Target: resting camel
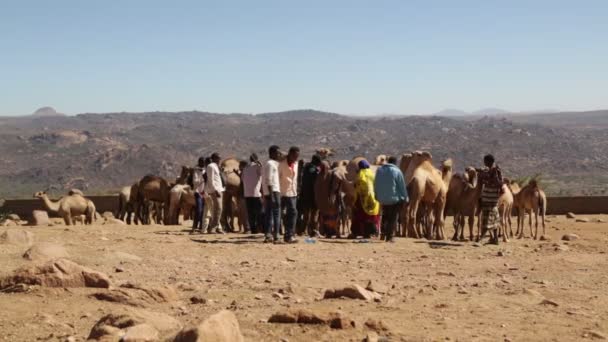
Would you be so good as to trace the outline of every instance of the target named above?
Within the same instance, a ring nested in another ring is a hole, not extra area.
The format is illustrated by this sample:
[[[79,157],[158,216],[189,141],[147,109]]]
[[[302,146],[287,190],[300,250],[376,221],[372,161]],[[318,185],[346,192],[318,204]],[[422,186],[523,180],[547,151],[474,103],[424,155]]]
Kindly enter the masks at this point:
[[[131,224],[131,220],[134,212],[134,202],[131,198],[131,193],[133,186],[122,187],[118,193],[118,209],[115,217],[123,221],[126,219],[126,224]]]
[[[408,235],[418,238],[424,236],[428,239],[444,239],[444,211],[449,183],[452,177],[452,160],[449,159],[443,162],[441,171],[435,168],[432,164],[432,157],[430,153],[417,151],[413,153],[405,174],[405,177],[408,188],[410,199],[410,203],[408,207],[407,224]],[[417,219],[421,218],[418,212],[419,207],[422,203],[426,204],[431,216],[433,214],[434,220],[431,228],[423,232],[416,229]]]
[[[536,240],[538,237],[538,216],[540,215],[542,220],[543,236],[545,235],[545,218],[547,203],[546,195],[542,189],[540,189],[536,180],[531,180],[528,184],[521,189],[514,197],[514,206],[517,210],[518,214],[518,225],[517,230],[519,233],[518,238],[524,238],[525,214],[529,213],[529,224],[531,236]],[[532,232],[532,217],[533,213],[535,218],[535,233]]]
[[[449,210],[454,216],[454,226],[455,232],[453,238],[454,241],[461,240],[465,240],[464,236],[465,218],[468,218],[469,234],[469,240],[473,241],[473,229],[475,216],[481,194],[481,185],[477,180],[477,173],[474,168],[468,167],[463,174],[457,174],[453,176],[450,182],[446,199],[445,216],[447,216]],[[479,237],[479,229],[477,234]]]
[[[146,175],[139,181],[137,188],[137,193],[135,205],[135,209],[136,217],[142,220],[142,224],[151,224],[148,216],[146,212],[149,207],[149,202],[153,202],[162,207],[162,210],[156,210],[156,222],[160,224],[161,220],[164,224],[169,224],[169,192],[170,190],[168,182],[164,179],[160,177],[152,175]]]
[[[34,198],[39,198],[43,203],[46,210],[63,218],[66,225],[72,225],[74,222],[73,218],[77,216],[86,215],[85,224],[92,224],[95,220],[96,211],[93,202],[79,194],[75,194],[62,197],[58,201],[54,202],[50,200],[46,192],[38,192],[34,194]]]

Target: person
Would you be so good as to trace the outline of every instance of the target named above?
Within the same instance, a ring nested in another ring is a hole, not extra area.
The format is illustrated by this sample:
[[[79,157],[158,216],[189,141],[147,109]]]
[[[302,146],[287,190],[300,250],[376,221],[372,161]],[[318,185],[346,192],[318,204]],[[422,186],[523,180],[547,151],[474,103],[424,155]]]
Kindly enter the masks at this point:
[[[409,201],[403,174],[396,164],[397,160],[393,155],[387,159],[387,164],[382,165],[377,171],[374,183],[376,198],[381,205],[382,212],[381,225],[381,236],[383,236],[386,242],[394,242],[394,235],[398,222],[398,215],[404,203],[408,203]]]
[[[242,159],[239,163],[239,169],[237,173],[239,180],[239,186],[237,199],[238,201],[238,206],[237,210],[239,227],[240,231],[242,230],[245,233],[251,233],[246,205],[246,202],[244,194],[244,184],[242,179],[244,169],[250,164],[246,161]]]
[[[221,226],[220,219],[222,211],[222,196],[225,189],[224,188],[219,167],[219,163],[221,160],[219,153],[216,152],[211,155],[211,163],[207,166],[206,173],[207,174],[206,191],[210,196],[212,204],[212,211],[211,218],[208,229],[208,234],[214,231],[219,234],[224,234],[223,230]]]
[[[499,215],[498,206],[498,200],[502,191],[503,179],[501,170],[496,163],[493,155],[489,154],[484,157],[484,162],[485,168],[481,169],[477,169],[478,173],[478,181],[482,187],[481,192],[480,203],[479,203],[481,212],[480,225],[482,234],[481,236],[482,240],[487,231],[490,235],[490,243],[495,244],[499,243],[498,234]]]
[[[286,158],[279,163],[279,174],[281,197],[281,207],[285,208],[286,212],[285,219],[285,230],[284,241],[287,243],[297,243],[297,239],[295,237],[295,228],[297,217],[298,178],[298,162],[300,151],[298,147],[293,146],[289,150]]]
[[[318,215],[318,211],[315,200],[315,183],[320,171],[321,162],[321,158],[318,154],[314,154],[310,162],[305,164],[301,173],[301,185],[298,199],[299,201],[299,213],[301,210],[301,221],[297,228],[298,228],[298,235],[302,235],[305,231],[310,237],[318,237],[320,236],[317,223]]]
[[[268,242],[278,243],[280,242],[278,238],[281,222],[281,202],[280,204],[281,197],[278,164],[278,160],[280,156],[279,146],[273,145],[268,149],[269,159],[264,165],[262,173],[262,190],[264,197],[265,204],[264,205],[265,220],[264,224],[265,230],[265,238],[264,243],[270,243]]]
[[[359,171],[355,183],[355,205],[353,213],[353,221],[351,225],[351,233],[348,238],[355,238],[362,235],[366,239],[377,234],[377,228],[379,224],[379,213],[380,207],[378,202],[375,198],[374,189],[374,175],[370,168],[370,164],[365,160],[361,160],[358,164]]]
[[[249,159],[250,163],[242,171],[241,177],[248,216],[249,226],[251,233],[256,234],[258,233],[258,228],[262,222],[261,223],[262,213],[261,188],[262,174],[262,168],[257,155],[258,154],[252,153]]]
[[[191,233],[195,233],[196,230],[198,230],[202,233],[203,229],[203,225],[204,219],[203,215],[204,211],[204,195],[205,183],[204,179],[205,171],[205,158],[201,156],[198,160],[197,166],[193,168],[192,177],[192,188],[194,189],[195,205],[195,210],[192,231]]]

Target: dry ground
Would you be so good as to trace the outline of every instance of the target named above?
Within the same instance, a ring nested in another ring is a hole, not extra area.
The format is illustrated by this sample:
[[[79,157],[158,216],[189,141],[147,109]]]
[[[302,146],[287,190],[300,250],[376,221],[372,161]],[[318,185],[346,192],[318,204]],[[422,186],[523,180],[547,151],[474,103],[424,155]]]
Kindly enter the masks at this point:
[[[172,303],[161,303],[148,306],[148,310],[166,313],[178,319],[185,326],[197,323],[221,309],[230,308],[235,312],[247,341],[361,341],[369,331],[362,323],[371,318],[383,321],[391,330],[379,333],[394,341],[527,341],[538,340],[571,341],[598,339],[608,334],[608,224],[592,222],[605,216],[589,216],[591,223],[577,223],[564,217],[550,217],[547,225],[550,241],[519,240],[497,246],[480,246],[469,242],[443,245],[430,244],[424,240],[399,239],[396,244],[354,242],[345,240],[322,240],[315,244],[275,245],[262,244],[260,236],[237,235],[191,235],[181,226],[110,226],[106,225],[38,228],[25,228],[35,233],[35,242],[54,242],[64,245],[74,261],[110,275],[114,284],[133,282],[148,286],[171,285],[177,289],[180,299]],[[121,304],[98,301],[88,296],[99,289],[60,289],[38,288],[29,293],[0,294],[0,338],[5,341],[64,341],[70,335],[78,341],[85,340],[96,321],[105,314],[118,310]],[[340,310],[358,323],[355,329],[335,330],[323,326],[265,323],[272,313],[286,308],[322,310]],[[379,302],[344,299],[320,300],[324,289],[354,283],[366,286],[369,280],[390,289]],[[33,263],[20,257],[27,247],[0,244],[0,275],[10,274],[16,267]],[[577,233],[582,239],[569,242],[559,241],[564,233]],[[189,298],[196,295],[208,300],[206,304],[191,304]],[[289,298],[281,299],[272,296],[278,290],[285,290]],[[545,298],[555,302],[557,306],[539,304]],[[565,244],[570,250],[556,250],[556,246]],[[125,270],[121,273],[115,273],[116,266]]]

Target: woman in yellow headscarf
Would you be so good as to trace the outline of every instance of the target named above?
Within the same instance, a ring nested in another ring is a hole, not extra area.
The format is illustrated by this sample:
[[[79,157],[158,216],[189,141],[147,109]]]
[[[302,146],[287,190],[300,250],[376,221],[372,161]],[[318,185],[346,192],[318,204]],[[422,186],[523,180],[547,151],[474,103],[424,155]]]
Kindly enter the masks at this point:
[[[374,174],[370,168],[370,164],[365,160],[361,160],[358,165],[359,169],[358,175],[354,185],[355,189],[356,201],[353,216],[353,221],[351,227],[351,233],[349,238],[354,238],[361,236],[367,239],[373,235],[377,235],[377,232],[380,220],[379,214],[380,210],[379,202],[375,200],[374,189]]]

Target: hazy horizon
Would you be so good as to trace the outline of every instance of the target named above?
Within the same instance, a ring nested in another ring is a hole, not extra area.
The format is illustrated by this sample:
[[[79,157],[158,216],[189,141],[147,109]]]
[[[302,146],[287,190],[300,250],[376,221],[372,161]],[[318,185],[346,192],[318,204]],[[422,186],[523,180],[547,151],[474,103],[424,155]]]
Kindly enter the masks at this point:
[[[0,58],[0,116],[28,115],[42,106],[51,106],[67,114],[89,113],[199,110],[222,113],[260,113],[309,108],[350,115],[425,115],[451,108],[472,112],[484,108],[501,108],[515,113],[541,110],[578,111],[608,107],[604,89],[608,89],[608,66],[604,61],[608,48],[604,42],[608,32],[608,2],[598,0],[586,1],[584,5],[567,1],[515,1],[500,3],[479,0],[426,2],[384,0],[375,2],[338,0],[330,2],[315,0],[304,4],[281,1],[238,1],[223,3],[190,0],[171,3],[137,0],[116,4],[60,0],[52,2],[16,2],[5,4],[0,12],[0,38],[4,44]]]

